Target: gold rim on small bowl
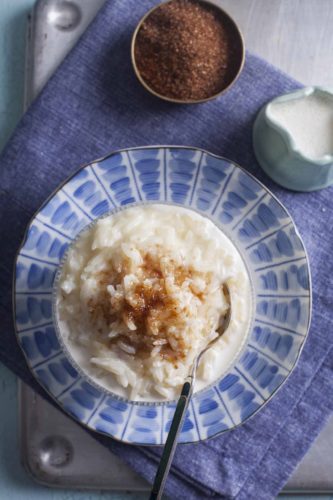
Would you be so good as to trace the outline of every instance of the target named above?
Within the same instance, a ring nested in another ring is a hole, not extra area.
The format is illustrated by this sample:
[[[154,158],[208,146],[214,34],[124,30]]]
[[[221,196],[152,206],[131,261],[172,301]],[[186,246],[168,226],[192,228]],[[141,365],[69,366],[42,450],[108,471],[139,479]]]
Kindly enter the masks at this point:
[[[237,43],[240,49],[240,55],[238,63],[238,68],[230,82],[218,92],[208,97],[200,99],[178,99],[161,94],[155,91],[142,77],[137,65],[135,55],[135,49],[137,36],[144,22],[152,13],[163,5],[175,1],[173,0],[168,0],[151,8],[139,21],[132,36],[131,45],[131,58],[132,64],[136,77],[145,89],[151,94],[165,101],[182,104],[196,104],[206,102],[215,99],[223,94],[232,87],[237,80],[241,73],[245,62],[245,47],[243,35],[234,19],[224,10],[214,3],[207,0],[194,0],[199,4],[203,4],[213,8],[220,13],[233,29],[233,36],[238,39]]]

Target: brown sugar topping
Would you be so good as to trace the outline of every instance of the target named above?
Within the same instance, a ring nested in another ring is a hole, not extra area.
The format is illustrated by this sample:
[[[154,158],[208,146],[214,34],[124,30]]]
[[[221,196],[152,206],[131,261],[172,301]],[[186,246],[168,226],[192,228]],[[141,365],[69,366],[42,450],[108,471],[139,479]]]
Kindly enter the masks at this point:
[[[108,324],[121,319],[124,325],[133,325],[134,329],[128,328],[114,338],[108,339],[107,344],[115,346],[125,344],[133,349],[134,354],[144,358],[149,356],[154,348],[159,348],[159,355],[163,358],[175,363],[185,357],[187,348],[181,336],[173,339],[169,329],[172,325],[180,332],[184,327],[184,309],[179,313],[179,306],[168,290],[167,280],[171,275],[176,285],[181,286],[187,278],[191,278],[194,272],[191,268],[177,264],[171,259],[161,260],[156,256],[146,252],[140,267],[140,281],[132,286],[129,294],[124,294],[119,298],[115,296],[111,297],[106,290],[107,285],[111,285],[116,289],[117,285],[121,285],[124,277],[130,273],[130,269],[126,265],[120,270],[115,270],[110,262],[110,269],[100,273],[99,281],[101,291],[96,302],[89,302],[89,313],[94,320],[101,315]],[[199,301],[203,301],[203,293],[191,288],[191,292],[196,296]],[[201,273],[195,272],[197,276]]]
[[[216,7],[203,2],[191,0],[172,0],[156,9],[145,19],[137,35],[134,52],[137,68],[142,78],[152,90],[166,97],[184,100],[196,100],[208,98],[218,93],[230,84],[236,75],[239,68],[239,62],[242,58],[242,48],[235,36],[235,28],[231,21],[220,12]]]

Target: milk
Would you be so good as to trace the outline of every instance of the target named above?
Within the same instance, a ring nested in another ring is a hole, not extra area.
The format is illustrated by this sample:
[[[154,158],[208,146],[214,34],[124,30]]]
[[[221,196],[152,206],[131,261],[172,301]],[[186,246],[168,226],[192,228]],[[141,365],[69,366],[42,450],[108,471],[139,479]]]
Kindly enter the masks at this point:
[[[296,149],[305,156],[316,161],[326,155],[333,155],[333,99],[324,95],[313,94],[284,102],[277,102],[272,104],[271,109],[271,117],[283,128],[287,130],[293,139]]]

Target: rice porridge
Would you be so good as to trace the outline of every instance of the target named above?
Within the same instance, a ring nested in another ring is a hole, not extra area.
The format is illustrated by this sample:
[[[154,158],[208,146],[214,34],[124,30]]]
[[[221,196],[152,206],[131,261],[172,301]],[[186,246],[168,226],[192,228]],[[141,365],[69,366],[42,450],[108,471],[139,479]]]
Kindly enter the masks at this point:
[[[252,308],[252,297],[249,277],[242,258],[232,243],[213,222],[191,210],[172,205],[152,204],[130,207],[100,219],[82,233],[70,248],[60,273],[57,291],[55,313],[61,337],[76,364],[97,384],[121,396],[135,400],[158,401],[176,398],[196,356],[217,334],[229,309],[229,300],[225,292],[224,283],[229,287],[232,308],[232,315],[228,329],[203,357],[197,372],[196,391],[215,381],[227,371],[244,345],[249,330]]]

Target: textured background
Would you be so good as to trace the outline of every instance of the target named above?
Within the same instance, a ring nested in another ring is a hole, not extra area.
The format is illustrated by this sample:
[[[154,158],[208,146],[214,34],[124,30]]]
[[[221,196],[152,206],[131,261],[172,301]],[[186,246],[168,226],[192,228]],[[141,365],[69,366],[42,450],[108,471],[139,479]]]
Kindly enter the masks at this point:
[[[35,0],[0,0],[0,150],[5,143],[21,114],[23,97],[24,53],[26,17]],[[330,0],[297,1],[293,1],[294,17],[288,20],[294,27],[297,22],[297,11],[301,8],[306,10],[305,18],[309,24],[306,43],[301,44],[305,53],[296,51],[292,46],[290,50],[283,43],[283,36],[286,25],[282,20],[279,24],[278,20],[286,19],[283,12],[286,3],[278,0],[271,0],[269,8],[275,10],[277,18],[276,29],[272,35],[275,41],[277,59],[275,63],[306,83],[323,83],[322,79],[318,80],[317,74],[325,74],[326,82],[333,84],[333,79],[329,72],[332,68],[325,70],[325,53],[331,53],[326,41],[331,39],[326,34],[331,23],[328,15],[319,19],[317,16],[319,5],[322,12],[333,6]],[[24,499],[74,499],[79,498],[83,500],[101,498],[101,494],[54,491],[35,485],[20,467],[19,463],[17,441],[17,430],[16,384],[15,377],[8,372],[4,367],[0,366],[0,392],[2,413],[0,423],[0,498]],[[293,61],[298,57],[307,57],[311,59],[315,57],[315,52],[324,49],[324,57],[317,62],[315,68],[311,67],[311,73],[300,75],[293,71]],[[246,36],[248,30],[254,29],[256,23],[250,23],[251,15],[244,7],[243,29]],[[240,0],[225,1],[226,6],[232,14]],[[102,498],[119,499],[128,497],[103,493]],[[262,0],[253,1],[243,0],[245,4],[257,5],[262,4]],[[262,45],[263,51],[267,50],[267,45],[263,45],[259,36],[257,53]],[[326,19],[325,23],[319,26],[320,19]],[[265,17],[264,3],[261,10]],[[265,23],[260,22],[260,26],[266,27]],[[292,29],[289,24],[288,29]]]

